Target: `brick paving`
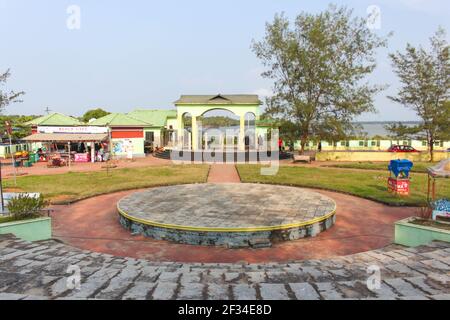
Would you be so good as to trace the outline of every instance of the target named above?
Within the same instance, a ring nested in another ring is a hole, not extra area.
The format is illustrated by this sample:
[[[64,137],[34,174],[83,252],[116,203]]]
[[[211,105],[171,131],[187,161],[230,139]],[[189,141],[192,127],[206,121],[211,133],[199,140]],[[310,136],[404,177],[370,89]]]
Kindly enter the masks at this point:
[[[240,178],[236,168],[235,165],[223,164],[211,164],[207,182],[212,183],[240,183]]]
[[[121,210],[130,216],[152,222],[182,226],[209,228],[251,228],[269,226],[277,226],[304,222],[323,217],[335,211],[336,205],[332,199],[319,193],[306,189],[282,186],[277,186],[258,184],[214,184],[208,183],[173,186],[154,188],[134,193],[119,201],[118,206]]]
[[[301,261],[285,263],[250,264],[246,263],[192,263],[158,262],[143,259],[125,258],[78,249],[52,240],[33,243],[19,240],[10,235],[0,235],[0,299],[18,300],[29,299],[185,299],[193,300],[212,299],[229,299],[233,300],[252,299],[264,300],[277,299],[317,300],[330,299],[417,299],[450,300],[450,243],[438,242],[415,248],[391,246],[373,251],[331,259]],[[369,288],[366,283],[372,275],[368,268],[376,266],[380,269],[379,286]],[[80,276],[77,282],[77,269]]]

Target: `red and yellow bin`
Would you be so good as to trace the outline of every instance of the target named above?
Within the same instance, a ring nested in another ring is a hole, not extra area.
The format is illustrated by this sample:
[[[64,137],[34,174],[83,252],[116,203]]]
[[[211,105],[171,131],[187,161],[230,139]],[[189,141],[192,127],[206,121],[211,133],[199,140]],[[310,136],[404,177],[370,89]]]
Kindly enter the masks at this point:
[[[400,195],[409,195],[410,189],[410,180],[408,179],[400,179],[389,177],[388,180],[388,191]]]

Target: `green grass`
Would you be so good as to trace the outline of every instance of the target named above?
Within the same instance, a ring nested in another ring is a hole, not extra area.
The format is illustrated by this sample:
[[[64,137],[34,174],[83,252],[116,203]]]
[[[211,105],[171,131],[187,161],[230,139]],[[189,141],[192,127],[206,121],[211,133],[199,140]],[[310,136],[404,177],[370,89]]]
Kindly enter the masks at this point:
[[[264,176],[260,174],[260,166],[256,165],[237,165],[242,182],[253,183],[258,183],[281,184],[324,189],[342,192],[392,205],[415,206],[421,206],[426,205],[427,180],[427,176],[422,174],[413,174],[411,177],[411,188],[410,196],[398,196],[388,193],[387,188],[387,184],[388,172],[376,172],[353,170],[339,170],[328,168],[317,168],[281,166],[277,175],[271,176]],[[450,197],[450,184],[448,180],[439,180],[437,183],[438,197]]]
[[[389,162],[357,162],[353,163],[344,163],[340,164],[324,165],[327,167],[339,168],[350,169],[375,170],[382,170],[387,171],[388,166]],[[411,172],[420,173],[426,173],[428,167],[435,165],[435,163],[423,162],[414,162],[413,168],[412,168]]]
[[[3,223],[5,223],[15,221],[15,219],[14,218],[10,216],[5,216],[7,217],[0,217],[0,224]]]
[[[138,168],[115,169],[110,171],[108,176],[106,171],[96,172],[74,172],[63,174],[43,176],[31,176],[19,177],[17,180],[17,189],[26,192],[39,192],[43,194],[45,198],[50,200],[54,203],[62,203],[74,201],[98,195],[110,193],[118,191],[136,189],[164,185],[195,183],[202,183],[206,181],[209,167],[206,165],[175,165],[169,166]],[[14,188],[13,181],[11,179],[4,181],[4,188]]]

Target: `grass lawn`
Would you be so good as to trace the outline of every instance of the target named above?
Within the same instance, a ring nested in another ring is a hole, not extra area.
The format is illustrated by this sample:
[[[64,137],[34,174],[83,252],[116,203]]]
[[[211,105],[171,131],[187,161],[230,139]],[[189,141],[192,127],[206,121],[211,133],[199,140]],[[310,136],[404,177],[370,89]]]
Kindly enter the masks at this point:
[[[206,165],[175,165],[169,166],[138,168],[114,169],[107,175],[106,171],[98,172],[75,172],[63,174],[43,176],[27,176],[17,178],[17,189],[15,188],[11,179],[4,181],[4,188],[14,188],[15,191],[34,192],[40,192],[53,203],[63,203],[82,199],[102,194],[110,193],[118,191],[136,189],[154,186],[193,183],[202,183],[206,181],[209,167]]]
[[[388,166],[389,162],[357,162],[353,163],[344,163],[340,164],[324,165],[327,167],[340,168],[351,169],[374,170],[382,170],[387,171]],[[437,163],[423,162],[415,162],[411,172],[422,173],[427,173],[427,168],[432,166]]]
[[[423,174],[412,174],[410,197],[401,197],[388,193],[387,188],[387,182],[388,172],[377,172],[350,170],[339,170],[328,168],[317,168],[281,166],[277,175],[273,176],[262,176],[260,173],[260,166],[256,165],[237,165],[242,182],[265,183],[282,184],[325,189],[343,192],[392,205],[422,206],[426,204],[427,180],[427,176]],[[437,181],[438,196],[450,197],[450,182],[447,178]]]
[[[5,223],[15,221],[13,217],[5,216],[7,217],[0,217],[0,224],[3,223]]]

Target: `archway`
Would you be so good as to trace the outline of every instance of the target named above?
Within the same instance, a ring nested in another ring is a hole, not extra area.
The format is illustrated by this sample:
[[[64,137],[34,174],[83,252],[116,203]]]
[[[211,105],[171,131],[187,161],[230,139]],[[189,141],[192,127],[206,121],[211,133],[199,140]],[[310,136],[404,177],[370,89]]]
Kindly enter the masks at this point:
[[[218,151],[227,150],[237,150],[239,140],[240,117],[229,110],[222,108],[214,108],[216,109],[211,109],[203,113],[197,120],[201,131],[201,149],[206,150]]]

